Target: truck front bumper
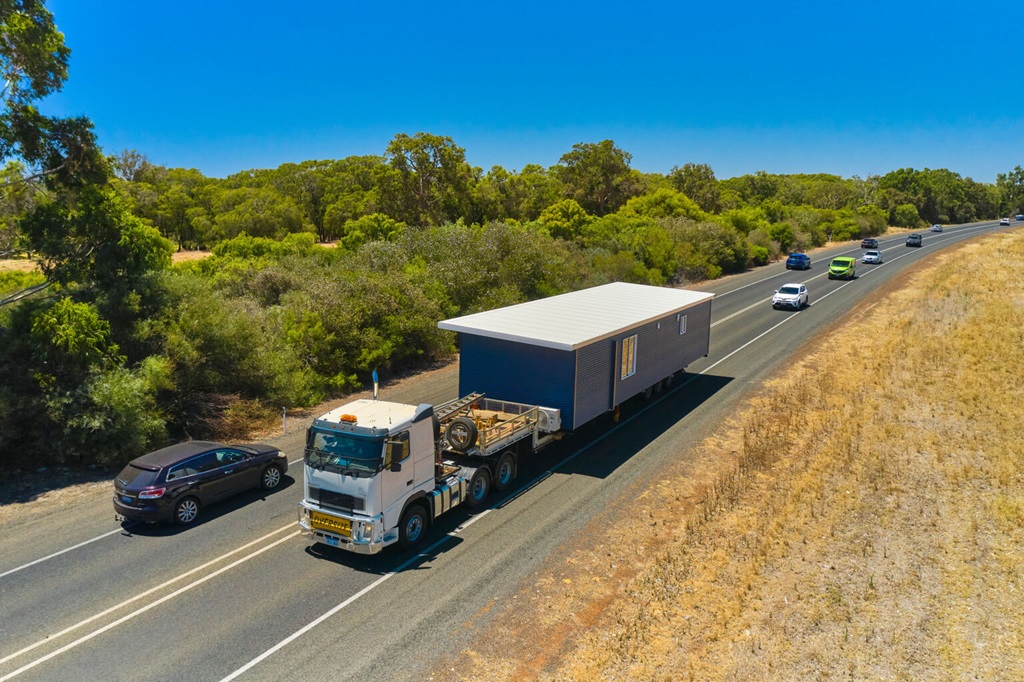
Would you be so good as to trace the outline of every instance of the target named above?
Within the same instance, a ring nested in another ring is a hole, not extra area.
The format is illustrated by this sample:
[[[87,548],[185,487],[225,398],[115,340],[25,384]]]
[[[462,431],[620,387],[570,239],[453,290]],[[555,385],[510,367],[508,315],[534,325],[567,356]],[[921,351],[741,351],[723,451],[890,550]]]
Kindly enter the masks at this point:
[[[378,553],[391,543],[360,537],[352,537],[336,532],[315,526],[312,521],[312,510],[301,503],[297,514],[302,535],[307,537],[313,542],[319,542],[329,546],[335,547],[356,553],[370,555]],[[340,515],[329,514],[350,521],[350,532],[356,528],[356,521]],[[324,511],[316,510],[318,514],[324,514]]]

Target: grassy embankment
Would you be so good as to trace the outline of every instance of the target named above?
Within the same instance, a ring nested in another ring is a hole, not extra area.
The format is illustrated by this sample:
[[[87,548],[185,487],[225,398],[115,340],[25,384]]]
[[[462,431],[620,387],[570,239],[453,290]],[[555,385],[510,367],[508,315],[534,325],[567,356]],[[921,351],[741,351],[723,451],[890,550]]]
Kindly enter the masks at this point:
[[[602,540],[576,546],[552,562],[472,639],[466,652],[477,665],[440,665],[433,679],[562,680],[1024,679],[1024,273],[1024,232],[995,235],[937,256],[930,266],[908,275],[884,300],[860,307],[826,337],[812,340],[798,364],[767,385],[720,434],[685,457],[654,486],[600,520],[583,536]]]

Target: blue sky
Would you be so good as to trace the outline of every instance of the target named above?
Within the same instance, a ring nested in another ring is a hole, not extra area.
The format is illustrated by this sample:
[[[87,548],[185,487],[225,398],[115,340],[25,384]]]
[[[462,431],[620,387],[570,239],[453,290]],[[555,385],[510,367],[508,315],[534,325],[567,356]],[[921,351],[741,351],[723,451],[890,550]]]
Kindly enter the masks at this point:
[[[211,177],[306,160],[382,153],[394,134],[424,132],[450,136],[476,167],[518,170],[529,163],[551,166],[576,143],[610,139],[631,155],[634,169],[662,173],[688,162],[710,164],[720,179],[761,170],[777,173],[820,172],[863,177],[905,167],[946,168],[986,183],[1024,161],[1024,106],[1019,51],[1024,3],[983,0],[974,3],[882,1],[586,2],[356,2],[349,0],[309,0],[303,3],[248,1],[52,0],[47,4],[72,51],[69,82],[41,106],[49,114],[89,116],[106,153],[134,148],[159,165],[196,168]]]

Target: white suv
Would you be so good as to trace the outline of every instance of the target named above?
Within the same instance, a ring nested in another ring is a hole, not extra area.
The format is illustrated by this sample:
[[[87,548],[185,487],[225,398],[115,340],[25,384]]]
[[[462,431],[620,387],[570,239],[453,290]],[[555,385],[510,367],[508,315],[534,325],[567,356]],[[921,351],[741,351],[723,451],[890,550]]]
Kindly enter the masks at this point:
[[[802,284],[793,283],[782,285],[774,294],[772,298],[772,305],[774,309],[785,308],[792,308],[798,310],[809,304],[809,299],[807,287]]]

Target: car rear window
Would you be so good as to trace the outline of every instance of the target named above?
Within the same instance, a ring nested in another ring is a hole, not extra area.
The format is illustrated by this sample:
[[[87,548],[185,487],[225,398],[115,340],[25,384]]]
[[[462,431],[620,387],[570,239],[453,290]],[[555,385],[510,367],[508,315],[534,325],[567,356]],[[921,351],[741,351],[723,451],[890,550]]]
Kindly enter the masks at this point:
[[[145,486],[152,485],[156,482],[159,475],[159,470],[154,470],[142,468],[130,463],[122,471],[118,478],[125,482],[125,484],[131,484],[137,486]]]

